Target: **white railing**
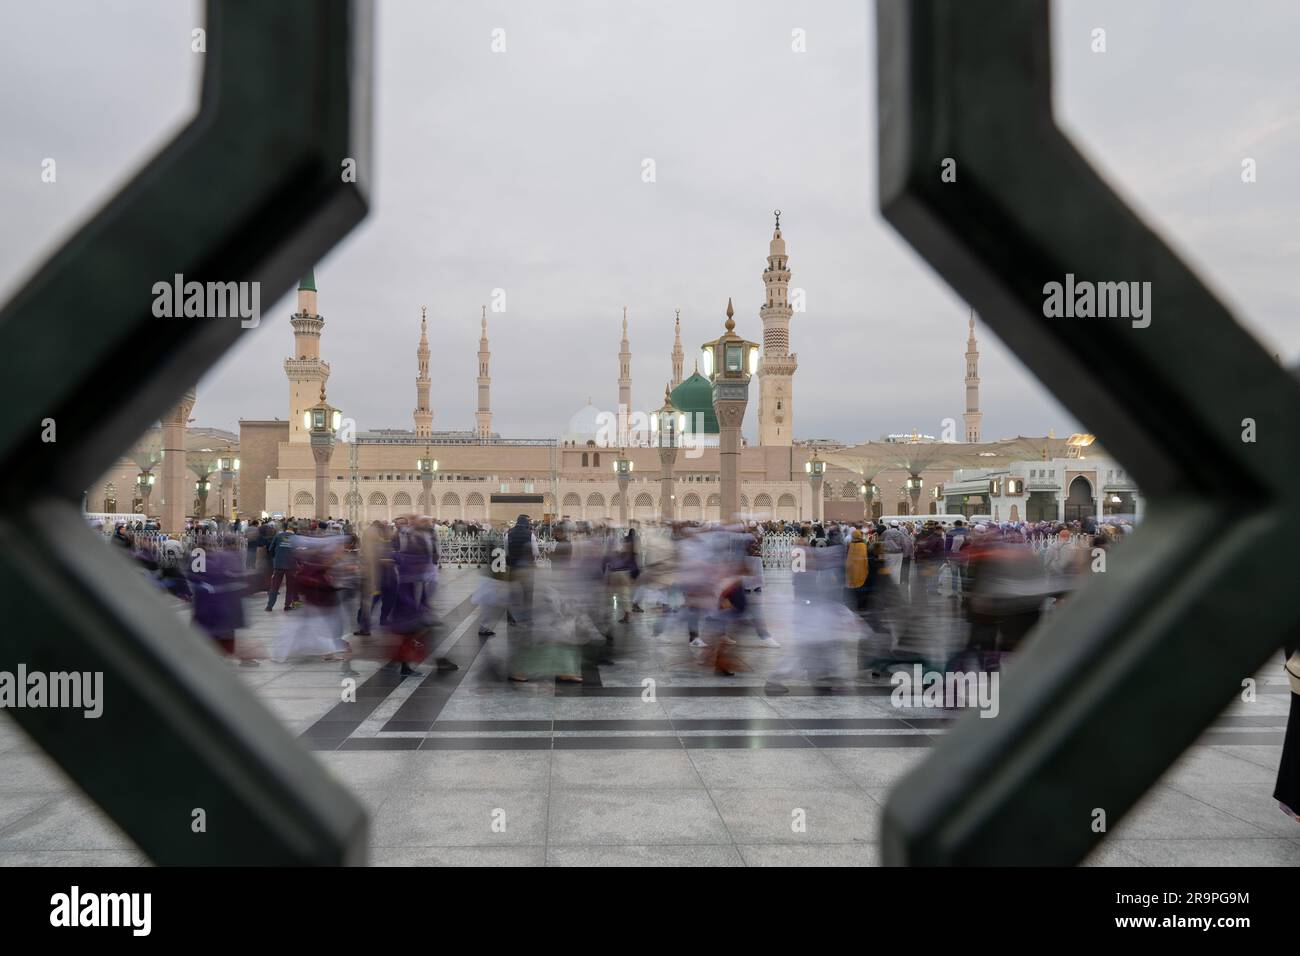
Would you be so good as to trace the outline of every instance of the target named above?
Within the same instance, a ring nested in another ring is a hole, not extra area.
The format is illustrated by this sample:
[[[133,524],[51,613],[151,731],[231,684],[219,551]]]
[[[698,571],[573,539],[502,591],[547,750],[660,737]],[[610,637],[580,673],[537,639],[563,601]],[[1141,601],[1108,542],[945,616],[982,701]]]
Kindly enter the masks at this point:
[[[438,533],[439,566],[444,568],[457,567],[481,567],[491,563],[495,549],[504,549],[506,545],[506,536],[504,532],[493,531],[473,534]],[[542,537],[538,542],[538,566],[549,567],[550,557],[556,546],[556,541]]]
[[[763,568],[767,570],[788,569],[792,566],[792,550],[798,537],[791,531],[783,533],[775,532],[763,534],[761,541],[761,552]]]
[[[236,546],[242,555],[247,543],[247,538],[242,530],[223,534],[205,531],[188,531],[176,537],[160,531],[133,531],[127,532],[132,542],[132,551],[156,562],[161,566],[169,567],[189,556],[195,548],[213,550],[223,547],[227,536],[233,534],[236,540]]]

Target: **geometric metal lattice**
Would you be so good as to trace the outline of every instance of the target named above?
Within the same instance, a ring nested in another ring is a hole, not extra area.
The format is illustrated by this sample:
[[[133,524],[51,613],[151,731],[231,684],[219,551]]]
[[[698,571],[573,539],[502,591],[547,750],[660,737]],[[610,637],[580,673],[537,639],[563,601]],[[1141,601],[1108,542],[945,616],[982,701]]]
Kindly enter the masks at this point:
[[[1057,128],[1052,117],[1048,4],[1043,0],[880,0],[877,9],[880,203],[884,216],[1133,474],[1151,502],[1142,525],[1062,611],[1040,627],[1003,682],[999,718],[960,720],[930,758],[899,783],[886,805],[882,837],[885,862],[896,864],[1068,864],[1080,861],[1103,836],[1091,827],[1093,809],[1103,808],[1112,826],[1229,702],[1242,683],[1296,632],[1300,608],[1288,599],[1293,542],[1300,538],[1300,511],[1286,507],[1286,484],[1300,469],[1300,387],[1235,320],[1191,269],[1110,189]],[[1150,282],[1151,323],[1142,329],[1125,320],[1044,318],[1044,286],[1069,274],[1085,282]],[[1243,442],[1243,420],[1254,419],[1257,441]],[[955,160],[956,182],[940,178],[946,159]]]
[[[201,104],[193,121],[26,283],[0,314],[0,354],[23,359],[7,364],[0,395],[7,412],[0,424],[0,590],[8,615],[0,640],[0,669],[103,672],[103,716],[85,720],[79,711],[28,708],[9,712],[154,861],[162,863],[323,864],[361,862],[366,854],[365,812],[119,557],[97,542],[75,505],[86,488],[234,343],[241,330],[239,318],[161,319],[152,316],[153,285],[181,273],[187,281],[260,282],[262,303],[273,303],[365,215],[369,201],[362,185],[342,182],[342,162],[354,159],[361,184],[370,179],[371,10],[368,3],[230,0],[209,5]],[[200,807],[206,813],[207,833],[192,833],[191,812]],[[57,441],[41,442],[41,421],[55,418]]]

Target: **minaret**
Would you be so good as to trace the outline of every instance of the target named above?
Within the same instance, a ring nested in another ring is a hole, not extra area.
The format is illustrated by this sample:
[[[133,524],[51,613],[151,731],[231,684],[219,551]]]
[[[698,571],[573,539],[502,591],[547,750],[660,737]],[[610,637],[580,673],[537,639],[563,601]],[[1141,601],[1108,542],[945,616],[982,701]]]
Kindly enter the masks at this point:
[[[490,376],[489,370],[490,352],[487,334],[486,306],[482,306],[481,333],[478,356],[478,403],[475,418],[475,432],[478,439],[484,442],[491,437]]]
[[[682,346],[680,322],[680,310],[676,310],[675,339],[672,355],[672,380],[669,388],[676,388],[683,380],[683,373],[684,355]]]
[[[758,370],[760,388],[759,417],[759,443],[770,446],[790,446],[792,442],[792,378],[797,366],[797,355],[789,352],[789,324],[792,314],[788,299],[788,286],[791,276],[780,226],[780,210],[775,210],[776,224],[769,248],[768,264],[763,274],[765,301],[759,312],[763,326],[763,348]]]
[[[427,309],[422,305],[421,332],[417,355],[418,373],[416,382],[417,388],[417,405],[413,413],[416,437],[429,438],[432,434],[433,413],[430,405],[429,348],[427,336]]]
[[[622,335],[619,356],[619,398],[618,425],[619,443],[624,446],[628,443],[629,421],[631,410],[631,355],[628,335],[627,306],[623,310]]]
[[[974,331],[974,314],[972,309],[969,320],[969,333],[966,354],[966,373],[965,377],[966,395],[966,410],[964,416],[966,442],[976,443],[980,442],[980,426],[982,414],[979,410],[979,400],[978,353]]]
[[[297,295],[297,310],[290,318],[294,333],[294,355],[284,360],[284,369],[289,382],[290,399],[289,418],[290,431],[288,439],[292,442],[309,442],[310,434],[303,422],[304,412],[315,404],[330,372],[330,366],[320,359],[320,339],[324,321],[317,311],[317,292],[314,280],[314,271],[309,271],[299,284]]]

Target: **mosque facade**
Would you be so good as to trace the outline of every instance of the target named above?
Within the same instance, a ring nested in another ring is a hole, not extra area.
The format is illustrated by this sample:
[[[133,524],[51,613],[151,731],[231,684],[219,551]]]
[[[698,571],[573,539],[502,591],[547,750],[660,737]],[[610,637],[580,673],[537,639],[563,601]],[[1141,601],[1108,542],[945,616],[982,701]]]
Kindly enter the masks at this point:
[[[358,431],[354,441],[339,441],[330,458],[330,515],[370,521],[418,511],[442,519],[501,522],[524,512],[536,518],[554,514],[595,521],[617,520],[622,506],[613,463],[621,455],[634,462],[626,509],[631,519],[660,520],[660,458],[645,421],[634,412],[630,333],[625,309],[617,364],[617,412],[602,413],[590,401],[573,416],[564,432],[552,439],[509,439],[491,430],[491,357],[487,311],[483,310],[476,382],[478,397],[474,426],[462,431],[436,431],[430,405],[426,316],[422,316],[416,356],[416,401],[411,429]],[[764,272],[763,343],[750,403],[757,403],[758,442],[744,445],[741,457],[741,510],[757,519],[805,520],[814,516],[813,491],[803,467],[814,446],[794,440],[792,410],[796,356],[789,351],[790,300],[788,259],[778,217]],[[297,308],[291,319],[296,349],[283,365],[290,384],[290,421],[240,421],[242,512],[309,516],[314,512],[315,463],[301,413],[317,399],[330,371],[320,351],[326,320],[318,313],[316,283],[311,275],[300,284]],[[686,428],[673,470],[675,518],[688,520],[720,519],[718,428],[709,381],[696,370],[686,376],[679,313],[667,379],[673,404],[683,413]],[[425,501],[416,463],[426,449],[439,462],[429,501]]]
[[[554,438],[510,439],[492,430],[490,324],[485,306],[481,314],[474,423],[464,430],[438,430],[432,405],[427,315],[422,312],[415,354],[415,397],[411,428],[384,428],[341,435],[329,458],[329,516],[367,522],[417,512],[439,519],[497,523],[525,513],[535,518],[564,515],[577,520],[618,521],[622,506],[613,463],[621,455],[634,463],[627,490],[629,519],[720,520],[718,424],[709,380],[695,369],[687,376],[678,312],[667,380],[672,404],[683,414],[684,432],[673,470],[672,516],[660,512],[660,456],[644,417],[634,412],[630,332],[625,308],[618,357],[617,412],[602,412],[589,400]],[[820,487],[819,507],[804,463],[845,447],[835,440],[796,438],[793,411],[797,355],[791,351],[790,324],[798,310],[790,288],[791,272],[778,212],[763,274],[762,343],[749,401],[756,406],[757,441],[741,446],[741,512],[755,520],[862,519],[862,475],[830,463]],[[314,274],[301,281],[291,324],[295,351],[282,363],[288,384],[288,420],[240,420],[238,440],[227,447],[241,458],[237,493],[207,498],[207,514],[216,514],[220,501],[246,518],[273,514],[303,517],[315,514],[315,459],[302,414],[324,394],[331,369],[322,352],[327,323],[319,308]],[[921,474],[930,493],[917,506],[918,513],[998,513],[1000,521],[1039,515],[1049,518],[1092,505],[1099,516],[1116,500],[1130,507],[1137,492],[1112,460],[1099,458],[1046,467],[1011,468],[1007,484],[998,483],[1002,472]],[[875,473],[874,515],[910,514],[909,471],[899,468]],[[124,508],[122,489],[132,489],[142,456],[128,454],[87,495],[87,510],[96,511],[100,501]],[[966,345],[964,439],[980,442],[978,350],[972,313]],[[416,460],[427,455],[439,461],[428,501],[425,497]],[[1061,475],[1057,497],[1047,498],[1046,473]],[[903,443],[926,440],[914,434],[886,437]],[[1040,494],[1031,509],[1027,485]],[[1084,483],[1091,492],[1090,505],[1080,495]]]

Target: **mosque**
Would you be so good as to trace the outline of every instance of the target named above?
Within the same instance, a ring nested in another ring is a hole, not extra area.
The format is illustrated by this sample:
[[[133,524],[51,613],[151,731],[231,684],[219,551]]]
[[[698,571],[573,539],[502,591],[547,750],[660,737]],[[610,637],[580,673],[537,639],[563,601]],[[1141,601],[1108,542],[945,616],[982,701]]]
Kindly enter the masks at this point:
[[[660,457],[635,410],[628,322],[625,309],[618,355],[617,408],[604,413],[589,401],[554,439],[510,439],[493,432],[488,314],[484,308],[477,358],[477,409],[472,431],[434,431],[431,411],[427,317],[422,317],[416,357],[416,398],[411,429],[358,430],[354,442],[339,442],[330,461],[330,514],[367,521],[417,511],[442,519],[503,522],[523,513],[600,521],[617,518],[622,504],[613,465],[620,453],[634,463],[626,507],[630,518],[658,520]],[[769,246],[764,285],[762,356],[750,402],[757,398],[758,442],[744,446],[741,458],[741,509],[754,517],[796,519],[813,515],[812,491],[803,466],[813,448],[793,439],[793,381],[798,357],[789,352],[790,272],[778,218]],[[314,512],[315,465],[302,413],[317,402],[331,370],[320,354],[325,320],[319,315],[315,282],[310,275],[299,285],[296,313],[291,317],[295,348],[284,367],[289,383],[289,421],[240,421],[241,511],[309,515]],[[677,517],[688,521],[720,518],[718,427],[708,380],[696,370],[686,376],[679,314],[668,379],[671,402],[685,417],[688,436],[673,469]],[[425,502],[416,464],[427,446],[438,463],[430,501]],[[643,413],[664,403],[661,393],[642,405]],[[265,474],[264,484],[251,478]]]
[[[367,522],[417,512],[440,519],[500,523],[525,512],[535,518],[553,515],[596,521],[617,520],[622,505],[613,462],[622,455],[634,463],[626,507],[629,518],[707,521],[720,519],[718,424],[709,380],[696,369],[686,376],[679,312],[666,394],[642,405],[649,412],[668,398],[685,417],[684,442],[673,467],[673,516],[660,514],[660,457],[633,402],[629,330],[625,308],[618,356],[617,411],[601,411],[589,400],[554,439],[510,439],[493,431],[488,313],[483,307],[477,358],[477,406],[472,430],[434,430],[426,314],[422,315],[416,357],[416,399],[410,429],[384,428],[342,435],[329,457],[329,516]],[[901,456],[896,465],[866,471],[835,461],[843,442],[795,438],[793,385],[799,359],[790,351],[791,273],[778,212],[763,273],[762,347],[749,398],[757,413],[757,442],[742,445],[740,508],[754,520],[862,519],[864,479],[875,485],[873,514],[988,513],[1002,520],[1052,518],[1136,508],[1136,487],[1105,456],[1078,461],[1079,444],[1051,438],[1032,440],[1032,460],[984,469],[925,468],[926,456]],[[321,356],[324,328],[314,277],[310,272],[299,285],[292,325],[295,352],[283,362],[288,385],[288,420],[240,420],[238,442],[229,442],[225,453],[240,456],[237,494],[190,504],[216,515],[221,502],[245,518],[269,514],[312,516],[315,512],[315,461],[303,414],[325,395],[331,365]],[[972,314],[965,351],[964,442],[980,443],[978,351]],[[108,499],[107,489],[134,486],[140,453],[125,457],[87,496],[88,503]],[[426,501],[416,462],[426,456],[438,460],[430,500]],[[819,504],[804,465],[815,455],[827,462]],[[882,439],[915,446],[936,440],[912,432]],[[919,503],[906,483],[919,477],[933,494]],[[1025,481],[1031,470],[1036,504]]]

